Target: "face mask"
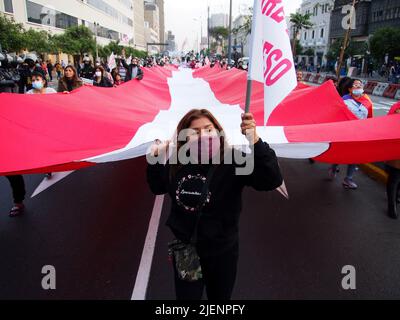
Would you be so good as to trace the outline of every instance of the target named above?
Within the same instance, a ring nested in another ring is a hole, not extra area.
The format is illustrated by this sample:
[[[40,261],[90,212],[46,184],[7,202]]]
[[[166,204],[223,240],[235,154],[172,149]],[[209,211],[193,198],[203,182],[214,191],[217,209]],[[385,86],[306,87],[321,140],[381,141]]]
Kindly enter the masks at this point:
[[[102,73],[101,72],[97,72],[95,73],[96,77],[101,77],[102,75]]]
[[[364,90],[362,89],[354,89],[352,92],[353,95],[357,96],[361,96],[364,92]]]
[[[189,142],[190,152],[191,156],[197,157],[200,164],[202,159],[206,161],[215,157],[219,153],[221,145],[220,138],[218,135],[213,135],[211,136],[202,136],[198,139],[193,140]]]
[[[41,81],[34,81],[32,84],[32,86],[34,89],[41,90],[43,87],[43,82]]]

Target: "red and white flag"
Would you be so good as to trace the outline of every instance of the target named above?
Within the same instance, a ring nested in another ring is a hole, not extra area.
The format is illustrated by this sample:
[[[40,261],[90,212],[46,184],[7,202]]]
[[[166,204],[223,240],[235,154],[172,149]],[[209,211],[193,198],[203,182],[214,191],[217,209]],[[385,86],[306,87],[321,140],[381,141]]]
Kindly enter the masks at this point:
[[[297,85],[295,70],[290,40],[284,13],[284,6],[282,0],[254,0],[253,17],[251,37],[251,45],[250,64],[248,76],[250,80],[255,80],[264,83],[264,124],[266,124],[273,111],[276,107]]]
[[[187,69],[179,70],[172,65],[165,67],[144,68],[144,79],[140,81],[133,80],[114,88],[104,88],[83,86],[67,95],[61,93],[50,95],[25,95],[6,93],[0,94],[0,175],[23,173],[40,173],[73,170],[101,163],[129,159],[145,155],[150,144],[156,139],[164,140],[171,139],[181,118],[192,108],[208,108],[221,123],[230,144],[242,146],[247,142],[240,130],[241,114],[244,108],[247,72],[234,68],[230,70],[206,67],[194,71]],[[264,86],[262,82],[254,81],[250,108],[256,120],[258,133],[262,139],[270,144],[279,157],[302,159],[313,158],[326,163],[361,163],[400,159],[400,114],[359,121],[346,107],[331,81],[317,87],[308,87],[293,90],[274,110],[268,120],[268,125],[264,127]]]

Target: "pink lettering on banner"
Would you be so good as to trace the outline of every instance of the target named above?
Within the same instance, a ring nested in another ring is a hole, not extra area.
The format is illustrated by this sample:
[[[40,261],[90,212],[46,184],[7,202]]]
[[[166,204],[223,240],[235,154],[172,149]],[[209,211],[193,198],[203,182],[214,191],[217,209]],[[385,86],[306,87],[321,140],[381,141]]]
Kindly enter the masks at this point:
[[[285,19],[284,12],[284,8],[282,2],[282,0],[262,0],[262,14],[272,18],[274,20],[278,23],[280,23]]]
[[[266,86],[272,86],[284,76],[292,67],[292,62],[288,59],[283,59],[283,52],[279,49],[274,49],[274,46],[270,43],[266,41],[264,44],[263,50],[265,62],[264,78]]]

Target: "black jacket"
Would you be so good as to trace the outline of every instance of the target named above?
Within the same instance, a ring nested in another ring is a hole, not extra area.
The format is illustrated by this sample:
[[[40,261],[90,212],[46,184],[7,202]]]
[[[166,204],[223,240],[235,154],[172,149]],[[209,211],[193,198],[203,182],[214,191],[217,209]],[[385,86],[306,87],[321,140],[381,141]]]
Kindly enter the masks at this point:
[[[101,81],[99,82],[101,83],[97,83],[95,76],[93,79],[93,86],[100,87],[113,87],[113,85],[110,80],[106,77],[102,77]]]
[[[236,248],[238,241],[239,217],[242,205],[241,197],[244,186],[250,186],[259,191],[268,191],[273,190],[282,185],[283,180],[275,153],[268,144],[259,140],[254,147],[254,169],[251,175],[241,176],[235,174],[235,169],[241,166],[234,164],[220,164],[214,174],[210,184],[210,199],[204,208],[199,222],[197,248],[200,256],[215,256],[223,253],[231,248]],[[196,222],[196,214],[190,209],[197,206],[203,186],[203,180],[207,175],[210,165],[195,165],[189,164],[181,167],[170,181],[170,165],[154,164],[147,167],[147,178],[151,191],[157,195],[169,193],[172,199],[172,207],[167,223],[175,237],[185,242],[189,242]],[[230,152],[238,154],[238,150]]]
[[[132,71],[134,67],[131,63],[129,66],[123,58],[121,61],[124,67],[127,71],[125,79],[125,82],[132,80]],[[137,74],[136,79],[141,80],[142,80],[144,75],[142,69],[138,66],[137,65],[138,70]]]
[[[80,70],[79,75],[80,78],[91,79],[93,78],[95,71],[95,70],[91,65],[87,65],[85,64],[83,68]]]

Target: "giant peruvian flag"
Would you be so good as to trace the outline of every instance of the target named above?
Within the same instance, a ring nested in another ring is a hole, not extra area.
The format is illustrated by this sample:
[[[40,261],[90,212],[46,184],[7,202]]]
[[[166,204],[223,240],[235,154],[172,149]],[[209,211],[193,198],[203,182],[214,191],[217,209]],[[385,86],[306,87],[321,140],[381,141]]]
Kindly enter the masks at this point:
[[[134,80],[115,88],[82,87],[70,94],[26,95],[0,93],[0,175],[23,173],[37,173],[73,170],[101,163],[129,159],[145,155],[155,139],[165,140],[173,138],[179,120],[193,108],[208,108],[222,124],[229,142],[233,145],[241,146],[248,143],[240,130],[241,115],[245,107],[247,72],[235,69],[225,70],[217,66],[213,68],[206,66],[195,71],[168,66],[144,69],[144,79],[140,81]],[[289,41],[285,24],[281,0],[256,0],[254,14],[252,62],[249,75],[253,82],[250,110],[255,116],[259,136],[274,148],[279,157],[302,159],[312,158],[329,163],[360,163],[400,159],[400,114],[359,121],[346,107],[331,81],[319,87],[296,86]]]

